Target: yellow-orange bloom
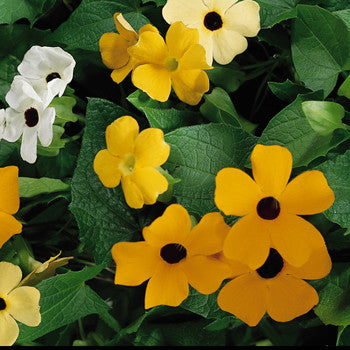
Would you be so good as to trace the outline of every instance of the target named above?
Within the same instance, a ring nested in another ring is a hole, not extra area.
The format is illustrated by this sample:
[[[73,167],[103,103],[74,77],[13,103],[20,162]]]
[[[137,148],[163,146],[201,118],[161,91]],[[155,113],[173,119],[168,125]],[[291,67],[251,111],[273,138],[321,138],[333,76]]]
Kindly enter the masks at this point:
[[[226,284],[220,291],[218,295],[217,302],[221,309],[234,315],[246,323],[250,326],[256,326],[267,311],[272,319],[279,322],[286,322],[306,313],[318,304],[319,299],[316,291],[311,285],[304,281],[304,279],[310,280],[319,279],[325,276],[330,272],[332,264],[326,248],[324,247],[313,252],[308,261],[299,267],[293,267],[285,261],[275,249],[271,248],[267,259],[263,265],[256,270],[252,270],[247,266],[235,261],[223,258],[223,260],[230,266],[233,279]]]
[[[132,82],[138,88],[146,92],[151,98],[162,102],[166,101],[169,97],[172,87],[180,100],[190,105],[194,105],[198,104],[204,92],[209,91],[209,80],[207,74],[202,70],[213,68],[206,63],[204,48],[198,44],[199,39],[197,30],[186,28],[182,22],[176,22],[170,26],[167,32],[165,42],[159,33],[148,31],[144,32],[140,35],[138,43],[128,49],[129,54],[135,61],[135,67],[132,74]]]
[[[144,241],[136,242],[118,242],[112,248],[112,256],[116,263],[115,283],[121,285],[136,286],[149,279],[146,289],[145,298],[145,309],[160,305],[178,306],[189,294],[189,284],[203,294],[209,294],[215,292],[220,286],[224,279],[230,276],[231,272],[227,265],[211,255],[221,251],[223,240],[230,228],[225,223],[220,213],[207,213],[191,231],[191,219],[185,208],[178,204],[172,204],[164,211],[163,215],[158,218],[149,226],[143,229]]]
[[[95,157],[93,166],[96,173],[104,186],[111,188],[118,186],[120,182],[124,193],[125,199],[128,205],[133,208],[142,208],[144,204],[154,204],[160,194],[166,191],[168,187],[168,180],[155,168],[162,165],[168,158],[170,151],[170,146],[165,143],[163,130],[155,128],[149,128],[142,130],[139,134],[139,126],[136,120],[130,116],[123,116],[115,121],[106,128],[106,139],[107,149],[100,150]]]
[[[103,63],[109,68],[113,70],[111,74],[111,79],[117,83],[119,83],[123,81],[133,68],[134,64],[128,53],[127,49],[137,43],[138,35],[128,22],[126,21],[121,13],[116,12],[113,17],[117,29],[119,34],[115,33],[104,33],[99,40],[99,46]],[[149,24],[140,27],[139,34],[147,30],[158,32],[158,30],[153,26]]]
[[[334,194],[322,172],[314,170],[302,173],[288,183],[292,168],[292,156],[287,148],[275,145],[271,146],[257,145],[254,149],[251,156],[252,170],[254,180],[240,169],[230,168],[225,168],[219,171],[216,177],[215,202],[218,208],[228,215],[243,216],[232,227],[224,243],[223,251],[226,257],[246,264],[253,269],[260,267],[266,260],[271,246],[275,248],[288,263],[295,266],[301,266],[308,260],[313,251],[325,246],[324,239],[318,230],[310,223],[297,215],[310,215],[322,212],[331,206],[334,200]]]

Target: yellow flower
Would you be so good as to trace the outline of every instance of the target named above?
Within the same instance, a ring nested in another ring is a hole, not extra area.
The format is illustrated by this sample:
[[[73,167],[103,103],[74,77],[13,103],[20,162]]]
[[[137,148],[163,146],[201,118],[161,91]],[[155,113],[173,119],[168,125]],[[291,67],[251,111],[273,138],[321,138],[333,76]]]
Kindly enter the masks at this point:
[[[233,260],[223,259],[231,268],[233,279],[226,284],[219,292],[217,300],[218,304],[221,309],[234,315],[246,323],[250,326],[256,326],[267,311],[272,319],[279,322],[286,322],[306,313],[317,304],[319,300],[317,292],[311,285],[304,281],[304,279],[312,280],[321,278],[325,276],[330,272],[332,264],[326,248],[325,247],[314,251],[306,263],[299,267],[293,267],[285,261],[275,249],[271,248],[267,259],[263,265],[256,270],[252,270],[247,266]]]
[[[238,54],[242,53],[247,49],[248,43],[246,37],[252,37],[256,36],[260,29],[260,25],[259,6],[257,2],[249,0],[245,0],[237,2],[237,0],[168,0],[162,11],[164,19],[170,24],[177,21],[182,21],[188,28],[196,28],[199,32],[199,43],[206,49],[206,56],[208,64],[212,64],[213,57],[218,64],[228,64]]]
[[[225,168],[219,171],[216,177],[215,202],[218,208],[228,215],[243,216],[232,227],[224,243],[223,252],[226,257],[243,263],[254,269],[260,267],[268,257],[270,247],[274,247],[289,264],[296,266],[300,266],[304,264],[314,250],[325,246],[324,238],[312,224],[297,215],[310,215],[322,212],[331,206],[334,200],[334,193],[330,188],[324,175],[319,171],[313,170],[302,173],[288,183],[292,168],[292,156],[287,148],[275,145],[271,146],[256,145],[251,156],[253,179],[241,170],[233,168]]]
[[[18,173],[18,167],[14,166],[9,166],[0,168],[0,249],[4,243],[10,239],[14,234],[19,234],[22,230],[22,224],[12,216],[18,211],[20,205],[19,196]]]
[[[168,158],[170,151],[170,146],[165,143],[163,130],[155,128],[149,128],[145,129],[139,133],[139,126],[136,120],[130,116],[123,116],[115,121],[106,128],[106,139],[107,149],[100,150],[95,157],[93,166],[96,173],[104,186],[111,188],[118,186],[120,182],[124,193],[125,199],[128,205],[133,208],[142,208],[144,204],[154,204],[160,194],[166,191],[168,187],[168,183],[165,177],[155,168],[161,166]]]
[[[36,288],[27,286],[18,286],[22,277],[22,273],[20,268],[12,263],[4,262],[0,262],[0,346],[10,346],[15,342],[19,334],[19,328],[15,320],[16,320],[28,326],[34,327],[39,325],[41,321],[40,307],[39,305],[40,293]]]
[[[112,256],[116,263],[115,283],[121,285],[136,286],[149,279],[146,289],[145,298],[145,309],[160,305],[178,306],[188,296],[189,290],[188,284],[203,294],[210,294],[217,290],[224,279],[228,277],[231,272],[227,265],[219,260],[209,256],[221,251],[223,240],[229,229],[219,212],[206,214],[196,226],[191,230],[191,219],[185,208],[178,204],[171,204],[164,212],[162,216],[158,218],[149,226],[143,229],[143,236],[146,241],[134,242],[118,242],[112,248]]]
[[[141,33],[138,43],[128,49],[129,54],[136,61],[132,76],[132,82],[138,88],[146,92],[151,98],[163,102],[169,98],[172,86],[179,99],[188,104],[195,105],[199,103],[203,93],[209,90],[209,80],[207,75],[202,69],[212,69],[206,62],[204,48],[198,44],[198,30],[186,28],[180,21],[171,25],[166,34],[166,43],[159,33],[149,31]]]
[[[99,46],[103,63],[109,68],[113,70],[111,74],[111,79],[117,83],[119,83],[123,81],[133,68],[134,64],[127,51],[127,48],[137,43],[138,35],[135,31],[125,19],[121,13],[116,12],[113,17],[117,29],[119,33],[104,33],[99,40]],[[147,30],[158,32],[158,31],[154,26],[147,24],[140,28],[139,34]]]

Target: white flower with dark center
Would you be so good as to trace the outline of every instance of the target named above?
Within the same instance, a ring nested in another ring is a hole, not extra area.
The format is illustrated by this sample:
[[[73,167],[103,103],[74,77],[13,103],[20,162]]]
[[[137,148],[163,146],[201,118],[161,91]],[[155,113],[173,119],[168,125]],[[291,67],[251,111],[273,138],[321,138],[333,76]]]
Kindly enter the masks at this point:
[[[29,81],[36,91],[42,96],[45,101],[49,104],[56,95],[62,96],[68,84],[72,81],[74,68],[76,63],[72,56],[61,48],[60,47],[32,46],[26,53],[22,61],[17,69],[20,74]]]
[[[10,89],[5,98],[10,107],[6,109],[5,114],[6,125],[3,134],[3,138],[10,142],[16,142],[22,134],[22,140],[20,152],[22,159],[30,163],[35,163],[37,156],[37,138],[39,138],[42,146],[47,147],[52,142],[53,134],[52,126],[55,119],[55,109],[52,107],[47,107],[47,103],[44,102],[28,81],[17,74],[14,79]]]

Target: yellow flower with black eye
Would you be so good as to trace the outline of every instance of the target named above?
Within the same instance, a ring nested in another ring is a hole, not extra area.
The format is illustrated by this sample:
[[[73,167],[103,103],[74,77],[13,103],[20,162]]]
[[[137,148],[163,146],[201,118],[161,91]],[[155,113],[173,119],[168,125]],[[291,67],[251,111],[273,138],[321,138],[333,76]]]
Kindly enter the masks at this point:
[[[167,23],[171,24],[177,21],[182,21],[188,28],[196,28],[199,32],[199,43],[205,48],[207,63],[211,65],[214,58],[219,64],[228,64],[238,54],[242,53],[247,49],[248,43],[246,37],[253,37],[257,35],[260,29],[259,3],[251,0],[245,0],[241,1],[233,0],[168,0],[162,11],[163,16]]]
[[[95,157],[93,165],[95,171],[103,185],[110,188],[117,187],[121,181],[122,187],[127,204],[133,208],[142,208],[144,204],[154,204],[161,193],[165,192],[168,188],[168,180],[155,168],[161,166],[168,158],[170,151],[170,146],[164,140],[164,135],[162,130],[157,128],[149,128],[142,130],[139,134],[139,126],[136,120],[130,116],[124,116],[119,118],[107,127],[106,132],[106,139],[107,149],[100,150]]]
[[[164,212],[162,216],[153,221],[151,225],[143,229],[144,241],[136,242],[118,242],[112,248],[112,256],[116,263],[115,284],[133,286],[139,285],[148,280],[145,296],[145,309],[160,305],[178,306],[189,295],[189,284],[203,294],[209,294],[215,292],[220,286],[224,279],[230,276],[231,272],[227,265],[210,255],[221,252],[223,240],[230,228],[224,221],[220,213],[207,213],[196,226],[191,229],[191,219],[185,208],[178,204],[171,204]]]
[[[135,86],[145,92],[153,99],[163,102],[168,100],[172,86],[178,98],[185,103],[192,105],[198,104],[204,92],[209,91],[209,80],[207,75],[203,70],[213,68],[206,63],[204,48],[198,44],[199,37],[197,29],[190,29],[186,27],[180,22],[176,22],[170,26],[167,32],[165,41],[159,33],[147,31],[140,34],[139,41],[134,45],[128,48],[128,52],[135,62],[134,69],[132,73],[132,81]]]
[[[330,207],[334,200],[334,194],[322,172],[315,170],[307,171],[299,175],[288,183],[292,168],[292,156],[287,148],[276,145],[270,146],[256,145],[251,155],[253,179],[240,169],[230,168],[221,169],[216,175],[215,204],[227,215],[243,216],[232,227],[224,243],[223,252],[226,257],[247,264],[250,268],[255,269],[261,266],[267,258],[270,247],[274,247],[288,263],[297,266],[303,265],[315,249],[326,246],[324,240],[320,233],[314,226],[298,215],[311,215],[322,212]]]

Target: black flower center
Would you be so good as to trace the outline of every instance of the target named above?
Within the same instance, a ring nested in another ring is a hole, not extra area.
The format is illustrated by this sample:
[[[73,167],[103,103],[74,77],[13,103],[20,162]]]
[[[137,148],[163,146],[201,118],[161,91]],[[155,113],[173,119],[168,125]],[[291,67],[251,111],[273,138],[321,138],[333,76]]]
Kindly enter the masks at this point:
[[[4,299],[0,297],[0,311],[3,310],[5,310],[7,306],[5,300]]]
[[[33,127],[38,124],[39,118],[38,112],[35,108],[31,107],[24,112],[25,122],[28,127]]]
[[[186,257],[187,253],[186,248],[179,244],[174,243],[170,243],[162,247],[160,253],[161,256],[167,263],[172,264],[177,263],[181,260]]]
[[[221,16],[216,12],[213,11],[206,14],[204,18],[204,26],[208,29],[212,31],[214,31],[219,29],[222,27],[223,23]]]
[[[257,212],[260,217],[267,220],[272,220],[278,217],[278,216],[280,212],[280,206],[278,201],[273,197],[266,197],[262,199],[261,199],[257,205]]]
[[[282,258],[280,254],[275,249],[271,248],[270,251],[268,258],[262,266],[256,270],[259,275],[263,278],[269,279],[274,277],[282,270],[284,263]]]
[[[49,73],[51,74],[47,75],[46,79],[47,83],[52,80],[57,78],[61,78],[60,74],[56,72],[52,72],[54,73]]]

